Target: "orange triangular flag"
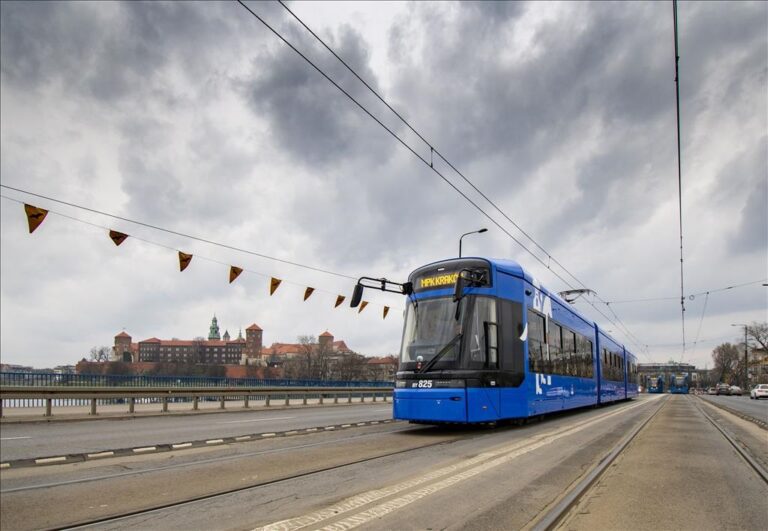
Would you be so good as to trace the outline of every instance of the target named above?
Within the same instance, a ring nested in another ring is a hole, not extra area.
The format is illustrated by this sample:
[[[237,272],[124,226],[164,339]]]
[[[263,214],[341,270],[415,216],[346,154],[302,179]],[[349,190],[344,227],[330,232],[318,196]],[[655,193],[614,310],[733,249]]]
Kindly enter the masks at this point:
[[[383,313],[383,319],[386,319],[388,313],[390,309],[390,307],[386,306],[384,306]]]
[[[42,223],[46,216],[48,212],[47,210],[30,205],[24,203],[24,208],[28,219],[29,231],[30,234],[34,232],[37,227]]]
[[[179,257],[179,261],[180,271],[184,271],[188,266],[192,259],[193,255],[184,253],[180,251],[178,253]]]
[[[128,235],[117,231],[111,230],[110,229],[109,234],[110,239],[114,242],[117,247],[127,239]]]
[[[362,312],[365,307],[367,306],[368,302],[366,301],[362,301],[359,308],[358,313]]]
[[[338,295],[335,304],[335,308],[342,304],[346,297],[344,296]]]
[[[304,294],[304,301],[305,301],[311,296],[315,289],[311,287],[307,287]]]
[[[229,283],[231,283],[242,273],[243,269],[235,266],[231,266],[230,268],[229,279]]]
[[[279,279],[273,277],[271,278],[270,291],[270,296],[273,295],[276,290],[279,286],[282,281],[283,280]]]

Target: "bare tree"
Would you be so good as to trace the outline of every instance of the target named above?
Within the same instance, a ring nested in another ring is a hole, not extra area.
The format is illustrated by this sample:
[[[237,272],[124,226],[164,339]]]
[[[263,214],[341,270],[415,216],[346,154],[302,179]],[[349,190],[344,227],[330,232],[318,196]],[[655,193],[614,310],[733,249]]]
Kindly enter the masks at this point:
[[[715,377],[718,381],[728,383],[738,377],[743,369],[743,362],[741,359],[739,348],[731,343],[725,343],[716,347],[712,353],[712,357],[714,364]]]
[[[747,328],[748,343],[750,348],[768,350],[768,323],[752,322]]]
[[[109,361],[113,349],[109,347],[105,346],[98,347],[94,346],[90,351],[90,360],[97,362],[105,362]]]
[[[354,380],[364,380],[366,365],[366,357],[352,352],[348,352],[339,355],[333,366],[331,374],[332,379],[337,380],[349,381]]]

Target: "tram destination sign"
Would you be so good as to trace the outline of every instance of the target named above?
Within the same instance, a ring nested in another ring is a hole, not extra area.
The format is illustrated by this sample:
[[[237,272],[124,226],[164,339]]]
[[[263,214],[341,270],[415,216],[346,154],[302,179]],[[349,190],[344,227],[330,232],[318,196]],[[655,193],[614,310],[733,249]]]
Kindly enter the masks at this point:
[[[448,263],[427,268],[414,272],[410,280],[412,282],[414,293],[440,289],[453,289],[459,276],[460,271],[470,269],[474,271],[481,270],[486,273],[486,278],[488,278],[488,270],[487,263],[474,260],[469,260],[465,261]]]

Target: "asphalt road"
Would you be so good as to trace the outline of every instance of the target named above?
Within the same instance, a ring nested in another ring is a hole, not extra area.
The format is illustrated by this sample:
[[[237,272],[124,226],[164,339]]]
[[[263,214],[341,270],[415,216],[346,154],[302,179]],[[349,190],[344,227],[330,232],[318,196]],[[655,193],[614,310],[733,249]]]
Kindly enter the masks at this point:
[[[0,431],[0,461],[53,456],[75,453],[96,452],[161,444],[172,444],[221,437],[231,437],[256,433],[285,431],[372,420],[391,419],[391,403],[378,402],[368,404],[286,409],[271,411],[228,412],[199,415],[114,419],[24,424],[5,424]]]
[[[699,411],[697,404],[737,437],[741,445],[750,446],[768,460],[764,429],[689,396],[647,395],[630,402],[558,415],[521,426],[483,427],[434,427],[395,422],[168,453],[115,458],[56,466],[0,470],[0,528],[24,530],[54,527],[171,504],[216,493],[223,494],[95,525],[96,529],[347,529],[357,526],[366,529],[525,529],[598,462],[633,428],[657,413],[586,498],[587,503],[568,524],[566,529],[763,529],[768,508],[768,491]]]
[[[768,400],[764,399],[758,400],[750,399],[748,393],[744,396],[704,395],[699,395],[700,398],[716,404],[720,404],[755,418],[764,422],[768,422]]]
[[[522,529],[566,488],[603,457],[631,428],[648,417],[669,397],[657,396],[620,404],[550,417],[524,426],[494,428],[432,427],[395,423],[179,452],[47,467],[12,469],[0,473],[0,525],[4,529],[31,529],[70,524],[89,518],[118,514],[215,492],[253,485],[259,486],[190,504],[175,506],[96,526],[101,529],[251,529],[290,519],[286,529],[299,522],[316,527],[360,525],[367,529]]]

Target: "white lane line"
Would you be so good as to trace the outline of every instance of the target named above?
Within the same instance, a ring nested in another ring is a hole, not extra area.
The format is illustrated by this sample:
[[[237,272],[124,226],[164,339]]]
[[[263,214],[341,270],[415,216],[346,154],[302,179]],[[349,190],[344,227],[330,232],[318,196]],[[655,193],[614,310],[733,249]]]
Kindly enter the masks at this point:
[[[324,527],[330,530],[347,530],[383,516],[450,486],[499,466],[559,439],[582,431],[602,421],[648,403],[634,404],[598,417],[579,425],[557,429],[523,441],[519,441],[496,450],[482,453],[466,460],[431,472],[389,487],[369,491],[349,498],[334,506],[298,517],[273,523],[257,529],[275,531],[291,531],[310,526],[314,527],[324,521],[378,502],[396,494],[403,493],[400,497],[385,502]],[[420,489],[407,493],[403,492],[426,483]]]
[[[237,441],[241,441],[248,440],[252,438],[250,435],[247,435],[243,436],[235,437],[236,442]]]
[[[10,468],[10,463],[0,463],[0,469]]]
[[[152,447],[148,447],[134,448],[133,451],[135,453],[139,453],[143,452],[156,451],[156,447],[154,446],[150,446]]]
[[[30,439],[33,437],[27,436],[19,436],[17,437],[0,437],[0,441],[17,440]]]
[[[61,457],[57,457],[45,458],[35,459],[35,463],[38,464],[43,464],[57,462],[66,461],[67,457],[65,456],[59,456]]]
[[[213,439],[211,440],[206,440],[205,443],[208,444],[220,444],[224,442],[223,439]]]
[[[182,443],[174,444],[172,446],[173,449],[177,449],[191,447],[192,445],[191,441],[186,443]]]
[[[219,424],[228,424],[243,423],[260,422],[278,420],[287,420],[296,418],[294,417],[275,417],[273,418],[268,418],[250,419],[246,420],[228,421],[223,421],[217,423]]]

